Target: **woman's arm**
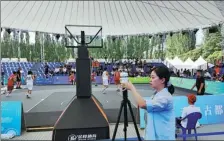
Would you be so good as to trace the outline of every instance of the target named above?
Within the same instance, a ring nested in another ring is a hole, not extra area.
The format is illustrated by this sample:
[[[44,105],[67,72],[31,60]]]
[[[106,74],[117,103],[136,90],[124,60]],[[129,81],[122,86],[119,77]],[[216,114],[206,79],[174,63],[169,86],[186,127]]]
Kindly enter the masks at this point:
[[[146,103],[146,110],[149,112],[156,112],[165,111],[167,108],[168,103],[168,99],[165,97],[159,97],[159,98],[147,100]]]
[[[136,102],[140,108],[146,109],[148,112],[152,112],[155,111],[153,112],[163,111],[167,108],[168,100],[166,97],[160,97],[155,99],[145,100],[143,98],[137,91],[133,84],[129,82],[125,84],[124,84],[127,89],[131,90],[132,93]]]
[[[146,102],[142,97],[137,91],[135,88],[132,90],[131,90],[135,100],[137,104],[140,108],[144,108],[145,110],[146,106]]]

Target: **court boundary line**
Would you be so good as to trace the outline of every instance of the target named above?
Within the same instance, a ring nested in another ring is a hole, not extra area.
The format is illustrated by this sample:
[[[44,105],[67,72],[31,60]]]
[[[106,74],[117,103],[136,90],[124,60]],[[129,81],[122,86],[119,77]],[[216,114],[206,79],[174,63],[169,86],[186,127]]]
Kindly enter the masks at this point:
[[[28,110],[24,113],[27,113],[37,106],[38,105],[45,100],[50,96],[53,94],[54,94],[54,92],[49,95],[45,97],[38,102]]]

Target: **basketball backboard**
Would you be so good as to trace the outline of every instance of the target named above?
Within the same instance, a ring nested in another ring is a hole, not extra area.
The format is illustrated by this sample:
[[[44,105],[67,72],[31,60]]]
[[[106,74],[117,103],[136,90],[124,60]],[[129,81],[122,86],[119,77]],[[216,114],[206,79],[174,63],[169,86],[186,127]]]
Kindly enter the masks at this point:
[[[81,46],[81,31],[84,31],[85,33],[85,44],[87,48],[102,48],[103,46],[102,30],[102,26],[98,26],[80,25],[66,25],[65,28],[65,44],[67,48],[77,48]]]

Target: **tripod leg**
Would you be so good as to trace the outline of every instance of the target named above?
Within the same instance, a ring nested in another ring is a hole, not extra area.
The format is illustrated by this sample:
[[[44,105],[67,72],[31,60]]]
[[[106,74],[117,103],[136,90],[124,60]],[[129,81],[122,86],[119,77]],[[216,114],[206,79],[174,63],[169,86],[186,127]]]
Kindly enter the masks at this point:
[[[115,139],[116,133],[117,133],[118,125],[119,124],[122,111],[122,109],[124,105],[124,101],[122,101],[120,108],[120,109],[117,121],[115,127],[113,134],[112,141],[116,140]]]
[[[126,141],[127,137],[127,127],[124,123],[124,130],[123,128],[124,134],[124,140]]]
[[[128,108],[127,102],[124,102],[124,123],[127,128],[128,126],[128,112],[127,108]]]
[[[128,102],[124,101],[124,130],[123,128],[124,133],[124,137],[125,141],[126,141],[127,135],[127,128],[128,124],[127,111],[127,103]]]
[[[127,101],[129,108],[130,112],[134,125],[136,131],[137,137],[138,135],[138,140],[141,141],[140,133],[139,132],[136,121],[135,122],[134,114],[132,110],[131,104],[129,100],[128,99],[128,103]]]

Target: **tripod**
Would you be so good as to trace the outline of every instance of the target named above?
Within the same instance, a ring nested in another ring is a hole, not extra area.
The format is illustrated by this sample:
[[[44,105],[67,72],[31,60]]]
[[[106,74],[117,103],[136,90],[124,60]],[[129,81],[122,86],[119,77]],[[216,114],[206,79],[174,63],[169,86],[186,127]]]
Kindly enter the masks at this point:
[[[127,109],[129,106],[130,113],[133,121],[137,136],[138,136],[138,140],[141,141],[140,135],[138,130],[136,122],[134,116],[132,109],[130,100],[128,98],[128,93],[127,89],[124,89],[123,87],[123,99],[121,103],[120,109],[118,117],[115,128],[113,135],[112,140],[113,141],[115,140],[116,132],[117,134],[118,125],[120,121],[122,110],[124,107],[124,127],[123,132],[124,130],[124,135],[125,141],[126,141],[127,135],[128,120]]]

